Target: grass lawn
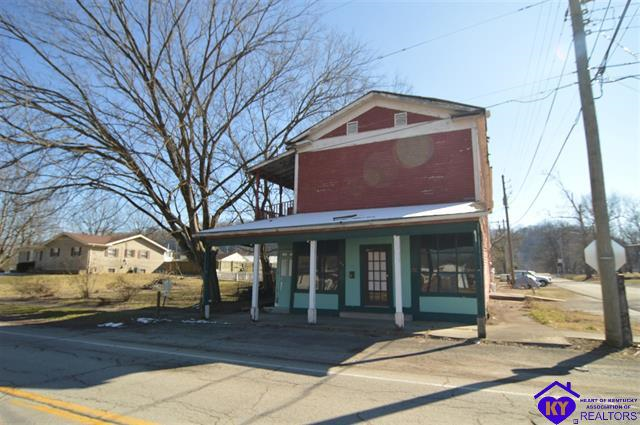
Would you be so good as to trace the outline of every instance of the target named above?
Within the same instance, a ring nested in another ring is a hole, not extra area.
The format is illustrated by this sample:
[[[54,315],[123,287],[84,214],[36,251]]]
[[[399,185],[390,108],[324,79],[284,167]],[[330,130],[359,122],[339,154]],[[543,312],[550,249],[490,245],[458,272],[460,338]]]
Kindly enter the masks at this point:
[[[157,290],[149,286],[154,280],[168,278],[174,282],[166,304],[166,308],[183,308],[193,306],[199,302],[202,283],[200,276],[170,276],[158,274],[95,274],[91,275],[35,274],[33,275],[0,275],[0,317],[9,318],[13,320],[30,319],[40,319],[48,321],[66,320],[92,315],[98,312],[133,311],[156,306]],[[240,293],[252,285],[248,282],[221,281],[220,286],[223,302],[234,302],[239,300]],[[83,292],[90,296],[83,296]]]
[[[625,279],[625,285],[640,285],[640,273],[624,273]],[[584,282],[586,278],[585,274],[568,274],[561,277],[580,282]],[[594,275],[592,279],[587,280],[587,282],[595,283],[599,283],[599,279],[598,275]]]
[[[602,316],[580,311],[573,310],[569,310],[566,304],[558,302],[554,302],[531,300],[527,300],[525,306],[528,311],[529,316],[540,323],[558,329],[562,329],[589,332],[604,332],[604,325]],[[556,287],[550,286],[536,290],[536,295],[565,300],[570,303],[575,294],[570,291]],[[632,324],[632,328],[635,335],[640,331],[640,324]]]

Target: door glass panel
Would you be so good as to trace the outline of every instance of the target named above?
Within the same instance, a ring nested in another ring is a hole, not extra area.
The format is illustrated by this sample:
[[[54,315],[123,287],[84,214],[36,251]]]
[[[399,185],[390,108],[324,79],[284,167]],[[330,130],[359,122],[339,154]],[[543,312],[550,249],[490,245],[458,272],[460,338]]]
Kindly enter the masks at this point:
[[[388,280],[387,251],[379,249],[367,249],[366,264],[367,269],[365,275],[368,277],[366,286],[367,290],[365,296],[366,304],[373,305],[388,305],[389,296],[388,291]]]

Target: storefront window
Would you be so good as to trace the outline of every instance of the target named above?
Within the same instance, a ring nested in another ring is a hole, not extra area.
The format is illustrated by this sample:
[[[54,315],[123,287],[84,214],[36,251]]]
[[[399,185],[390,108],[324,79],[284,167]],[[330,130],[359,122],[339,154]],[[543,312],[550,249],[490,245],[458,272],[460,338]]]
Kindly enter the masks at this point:
[[[470,233],[455,234],[427,235],[421,237],[420,244],[420,259],[421,293],[427,293],[475,294],[476,278],[476,264],[474,244],[474,235]]]
[[[317,256],[316,292],[334,292],[338,290],[341,266],[344,262],[344,258],[343,241],[318,241]],[[309,289],[309,243],[294,244],[295,279],[297,290],[306,291]]]

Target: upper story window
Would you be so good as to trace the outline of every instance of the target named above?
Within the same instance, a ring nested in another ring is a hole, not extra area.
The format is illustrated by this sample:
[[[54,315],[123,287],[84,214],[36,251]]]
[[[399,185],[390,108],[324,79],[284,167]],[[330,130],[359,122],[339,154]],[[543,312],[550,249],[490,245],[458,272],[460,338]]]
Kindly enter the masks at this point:
[[[403,126],[407,125],[407,112],[402,112],[398,113],[394,113],[394,126],[396,127]]]
[[[82,247],[78,246],[75,246],[71,248],[71,255],[72,257],[76,256],[80,256],[81,255]]]
[[[50,248],[50,257],[56,257],[60,256],[60,249],[59,247],[57,248]]]
[[[346,132],[347,135],[357,134],[358,132],[358,121],[352,121],[347,123]]]
[[[135,256],[135,250],[133,249],[125,249],[124,253],[125,255],[125,257],[134,258]]]
[[[150,251],[148,250],[140,250],[139,253],[139,258],[149,259],[150,257]]]
[[[105,250],[105,256],[108,257],[117,257],[118,255],[118,249],[116,248],[107,248],[107,250]]]

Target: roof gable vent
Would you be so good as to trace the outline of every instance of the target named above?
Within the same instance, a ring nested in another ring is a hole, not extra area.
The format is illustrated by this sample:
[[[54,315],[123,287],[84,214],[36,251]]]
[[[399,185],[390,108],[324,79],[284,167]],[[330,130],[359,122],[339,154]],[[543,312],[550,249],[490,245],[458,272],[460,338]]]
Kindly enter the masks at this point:
[[[403,126],[407,125],[407,112],[402,112],[398,113],[394,113],[394,126],[396,127]]]
[[[358,132],[358,121],[350,121],[352,122],[348,122],[346,126],[346,134],[348,135],[357,134]]]

